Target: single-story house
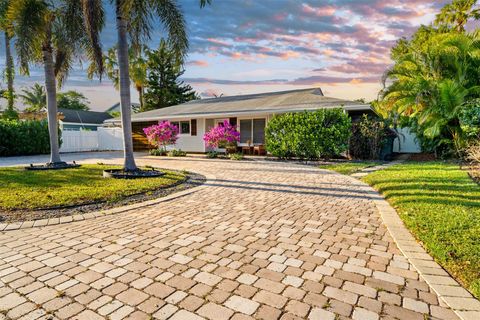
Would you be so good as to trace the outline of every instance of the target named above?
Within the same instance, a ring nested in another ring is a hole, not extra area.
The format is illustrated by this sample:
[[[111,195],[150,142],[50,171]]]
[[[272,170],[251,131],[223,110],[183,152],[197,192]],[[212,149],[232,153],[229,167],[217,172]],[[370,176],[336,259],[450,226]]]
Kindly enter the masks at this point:
[[[190,101],[186,103],[165,108],[132,114],[132,126],[134,145],[134,149],[141,150],[149,147],[142,129],[165,119],[178,125],[180,130],[179,138],[175,147],[188,152],[207,152],[203,139],[204,133],[214,126],[227,120],[232,124],[237,125],[240,133],[240,141],[239,146],[246,146],[249,141],[251,145],[263,145],[265,141],[265,128],[268,122],[274,115],[289,112],[300,112],[306,110],[311,111],[328,108],[342,108],[354,119],[358,118],[365,113],[374,114],[372,107],[368,104],[329,97],[325,97],[320,88],[305,89],[234,96],[228,96]],[[120,125],[120,118],[105,120],[106,125]]]
[[[97,128],[103,126],[104,121],[113,118],[109,113],[105,112],[101,112],[78,110],[68,109],[62,108],[58,108],[59,118],[59,126],[62,131],[75,131],[84,130],[97,131]]]

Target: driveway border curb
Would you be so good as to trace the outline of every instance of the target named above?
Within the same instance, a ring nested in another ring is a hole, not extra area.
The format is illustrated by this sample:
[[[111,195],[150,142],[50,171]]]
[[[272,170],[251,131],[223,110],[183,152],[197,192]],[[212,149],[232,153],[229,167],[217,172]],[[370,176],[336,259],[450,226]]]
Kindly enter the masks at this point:
[[[154,205],[188,195],[207,187],[208,183],[216,179],[215,175],[203,175],[206,177],[206,181],[202,185],[190,188],[186,190],[175,192],[166,196],[150,200],[109,209],[67,216],[58,217],[46,219],[30,220],[18,222],[6,223],[0,223],[0,232],[5,232],[24,229],[49,226],[93,219],[98,217],[102,217],[125,212],[140,208]]]

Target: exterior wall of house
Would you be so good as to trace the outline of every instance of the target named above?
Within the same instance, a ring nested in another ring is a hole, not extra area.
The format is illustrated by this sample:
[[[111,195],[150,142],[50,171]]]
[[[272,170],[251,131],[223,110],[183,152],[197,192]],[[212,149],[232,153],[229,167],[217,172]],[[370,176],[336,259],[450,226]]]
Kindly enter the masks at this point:
[[[399,137],[395,139],[393,147],[393,152],[402,153],[421,153],[421,148],[418,142],[415,134],[411,132],[408,128],[400,128],[396,130],[399,134]]]
[[[205,147],[204,143],[203,138],[205,131],[205,118],[198,118],[194,119],[187,118],[183,118],[179,119],[172,119],[168,121],[175,123],[188,122],[190,123],[190,128],[189,133],[179,133],[179,137],[176,144],[173,146],[169,146],[168,150],[169,149],[180,149],[187,152],[205,152]],[[194,130],[194,125],[192,125],[192,120],[196,120],[196,135]]]

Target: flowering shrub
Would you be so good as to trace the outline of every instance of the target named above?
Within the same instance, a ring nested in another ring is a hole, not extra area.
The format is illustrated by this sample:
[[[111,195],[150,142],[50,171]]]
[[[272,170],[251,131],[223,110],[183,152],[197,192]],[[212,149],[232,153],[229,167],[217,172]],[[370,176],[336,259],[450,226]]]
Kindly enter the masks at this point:
[[[178,138],[179,128],[175,125],[172,124],[168,121],[163,121],[157,125],[153,125],[149,127],[144,128],[143,130],[147,137],[148,141],[158,147],[161,152],[166,152],[166,146],[175,144]]]
[[[214,148],[223,147],[235,146],[240,139],[240,133],[237,131],[236,126],[231,125],[226,119],[221,126],[219,125],[210,129],[208,132],[206,132],[203,138],[206,146]]]

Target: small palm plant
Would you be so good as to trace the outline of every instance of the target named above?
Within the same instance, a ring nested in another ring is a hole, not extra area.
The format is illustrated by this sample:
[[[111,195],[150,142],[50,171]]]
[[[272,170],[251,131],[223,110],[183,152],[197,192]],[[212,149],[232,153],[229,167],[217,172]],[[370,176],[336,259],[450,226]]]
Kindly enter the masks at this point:
[[[22,100],[24,104],[28,106],[24,111],[31,112],[40,112],[46,108],[46,94],[44,86],[37,83],[36,82],[33,86],[27,89],[23,89],[21,94],[18,95]]]
[[[102,5],[101,0],[59,0],[55,1],[35,0],[15,0],[8,5],[7,18],[11,24],[9,35],[16,35],[15,47],[20,61],[20,71],[24,74],[29,75],[29,65],[34,62],[43,64],[45,76],[45,86],[47,99],[47,109],[51,151],[49,167],[65,166],[60,157],[59,150],[56,91],[65,81],[75,59],[80,59],[80,53],[84,53],[96,63],[99,74],[103,73],[103,65],[101,48],[99,42],[99,34],[104,24],[103,10],[98,10]]]

